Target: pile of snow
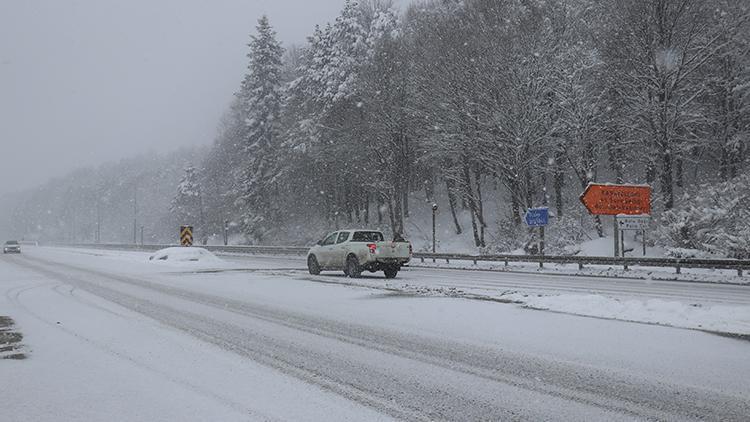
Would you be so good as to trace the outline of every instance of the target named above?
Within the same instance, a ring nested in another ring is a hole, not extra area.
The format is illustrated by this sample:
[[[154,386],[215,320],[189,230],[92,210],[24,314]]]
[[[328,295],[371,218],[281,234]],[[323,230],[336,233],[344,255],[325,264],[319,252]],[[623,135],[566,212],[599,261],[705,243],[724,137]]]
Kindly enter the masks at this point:
[[[750,334],[750,306],[716,305],[698,303],[693,304],[657,299],[640,300],[636,299],[622,299],[590,294],[586,295],[574,294],[552,295],[551,296],[514,294],[506,297],[521,303],[528,308],[566,313],[578,315],[664,325],[677,327],[747,335]]]
[[[165,261],[175,263],[194,262],[214,264],[222,263],[223,261],[208,250],[197,247],[171,247],[156,251],[154,254],[149,257],[149,261]]]

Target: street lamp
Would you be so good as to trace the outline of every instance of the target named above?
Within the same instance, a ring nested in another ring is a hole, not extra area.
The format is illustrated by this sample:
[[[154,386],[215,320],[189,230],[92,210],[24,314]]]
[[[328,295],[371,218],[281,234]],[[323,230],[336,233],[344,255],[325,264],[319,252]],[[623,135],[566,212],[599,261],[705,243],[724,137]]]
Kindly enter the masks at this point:
[[[432,253],[435,254],[436,252],[436,214],[438,209],[438,205],[434,202],[432,205]],[[435,259],[433,256],[433,261],[434,263]]]
[[[228,220],[224,220],[224,245],[227,246],[228,244],[228,232],[229,228],[228,226],[229,222]]]

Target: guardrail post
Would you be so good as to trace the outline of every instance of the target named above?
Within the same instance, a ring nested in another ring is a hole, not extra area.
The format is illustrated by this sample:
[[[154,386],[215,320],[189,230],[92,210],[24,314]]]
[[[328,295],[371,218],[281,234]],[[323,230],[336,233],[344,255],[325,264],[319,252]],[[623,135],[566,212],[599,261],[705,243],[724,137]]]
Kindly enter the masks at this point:
[[[741,267],[737,269],[737,273],[739,277],[742,277],[743,275],[743,270]]]
[[[509,263],[507,259],[505,259],[504,264],[506,267],[510,264]]]
[[[539,268],[542,269],[543,267],[543,261],[540,260],[539,264]]]
[[[676,274],[681,274],[681,268],[680,266],[676,266]]]
[[[477,258],[473,259],[473,263],[476,267],[477,263],[477,259],[475,259]]]
[[[578,268],[579,270],[583,270],[584,266],[585,265],[581,262],[578,263]]]
[[[446,258],[446,263],[449,264],[450,263],[449,258]]]
[[[424,257],[420,257],[421,263],[424,263]]]
[[[628,271],[629,269],[628,265],[626,264],[623,265],[624,271]]]

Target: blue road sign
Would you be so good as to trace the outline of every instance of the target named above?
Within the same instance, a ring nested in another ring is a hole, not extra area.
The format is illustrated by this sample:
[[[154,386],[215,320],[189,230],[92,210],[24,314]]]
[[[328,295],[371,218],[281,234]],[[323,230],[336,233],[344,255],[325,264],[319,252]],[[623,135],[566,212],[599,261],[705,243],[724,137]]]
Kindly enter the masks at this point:
[[[546,207],[542,207],[538,208],[532,208],[528,209],[525,215],[525,220],[526,224],[530,227],[542,227],[548,225],[549,221],[549,209]]]

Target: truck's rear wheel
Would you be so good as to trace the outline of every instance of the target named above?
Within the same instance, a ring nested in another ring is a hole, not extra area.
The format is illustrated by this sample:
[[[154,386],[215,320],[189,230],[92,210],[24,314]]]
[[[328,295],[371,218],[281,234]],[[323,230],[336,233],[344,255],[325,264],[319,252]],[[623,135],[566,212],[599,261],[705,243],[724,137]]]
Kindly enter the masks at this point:
[[[359,278],[361,274],[362,270],[358,262],[357,256],[348,256],[346,264],[346,272],[349,277],[354,278]]]
[[[311,275],[319,275],[321,271],[319,264],[315,256],[314,255],[310,255],[307,260],[308,270]]]
[[[389,266],[384,269],[384,273],[386,278],[388,279],[392,279],[396,277],[400,268],[393,266]]]

